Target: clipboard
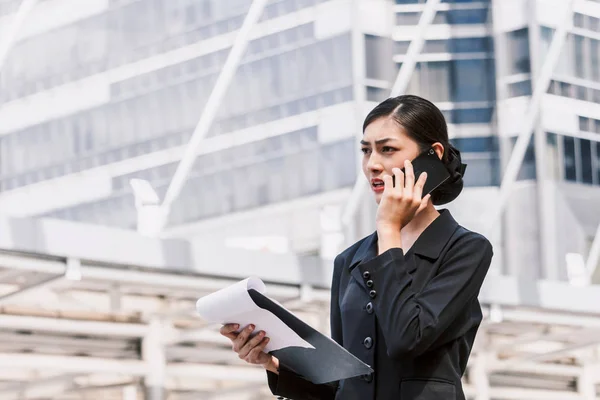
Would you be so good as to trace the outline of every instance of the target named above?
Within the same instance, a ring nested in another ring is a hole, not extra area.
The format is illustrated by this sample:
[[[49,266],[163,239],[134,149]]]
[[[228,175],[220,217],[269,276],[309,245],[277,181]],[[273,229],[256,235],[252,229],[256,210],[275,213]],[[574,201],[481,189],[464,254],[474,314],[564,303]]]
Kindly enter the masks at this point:
[[[282,366],[314,384],[323,384],[373,373],[372,368],[353,355],[333,340],[308,325],[278,303],[265,295],[266,287],[259,278],[249,278],[201,298],[197,301],[196,308],[201,317],[211,322],[220,324],[233,323],[239,324],[241,329],[251,323],[256,325],[256,332],[262,329],[271,340],[264,350],[277,358]]]
[[[272,313],[306,341],[315,348],[289,347],[269,352],[274,356],[288,369],[315,384],[322,384],[368,374],[374,372],[369,366],[353,355],[333,340],[316,330],[270,299],[254,289],[247,290],[253,301],[260,307]]]

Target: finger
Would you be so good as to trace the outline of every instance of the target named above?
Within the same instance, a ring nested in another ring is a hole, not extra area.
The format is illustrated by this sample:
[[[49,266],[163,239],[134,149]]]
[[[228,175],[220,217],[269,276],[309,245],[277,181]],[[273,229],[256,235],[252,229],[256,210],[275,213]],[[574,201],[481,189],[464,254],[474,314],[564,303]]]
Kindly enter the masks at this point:
[[[408,190],[411,194],[412,193],[415,182],[415,178],[413,166],[410,160],[405,160],[405,183],[404,188]]]
[[[388,175],[384,175],[383,179],[384,183],[384,195],[385,193],[389,193],[394,190],[394,185],[392,177]]]
[[[251,324],[247,326],[239,333],[239,334],[235,340],[234,342],[234,346],[233,347],[234,351],[239,352],[241,349],[246,343],[250,335],[253,331],[255,328],[255,326]]]
[[[238,334],[236,332],[238,328],[239,330],[239,324],[224,324],[220,329],[220,334],[232,340],[236,338],[237,338]]]
[[[252,350],[263,340],[265,335],[264,331],[260,331],[259,333],[252,338],[242,347],[238,353],[241,359],[245,359]]]
[[[403,193],[405,185],[405,175],[400,168],[393,168],[392,171],[394,173],[395,179],[395,188],[398,193]]]
[[[428,173],[424,172],[420,174],[419,178],[414,186],[413,195],[415,199],[418,199],[419,203],[422,199],[423,195],[422,195],[425,182],[427,178],[427,174]]]
[[[246,358],[247,362],[255,364],[264,364],[269,361],[271,356],[263,351],[264,350],[270,339],[266,336],[259,344],[252,349]]]

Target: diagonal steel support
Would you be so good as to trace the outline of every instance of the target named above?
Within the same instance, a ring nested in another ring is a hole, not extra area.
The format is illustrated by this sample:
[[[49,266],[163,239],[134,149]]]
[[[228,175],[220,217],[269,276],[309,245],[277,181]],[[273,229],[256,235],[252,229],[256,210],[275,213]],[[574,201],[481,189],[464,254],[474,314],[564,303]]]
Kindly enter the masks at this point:
[[[534,90],[530,101],[528,111],[506,168],[501,184],[499,196],[498,200],[484,216],[484,232],[490,233],[496,223],[502,214],[514,186],[526,152],[539,116],[542,100],[547,91],[551,81],[552,75],[556,67],[573,21],[573,12],[574,0],[569,0],[566,11],[566,15],[557,28],[555,32],[547,54],[543,64],[540,70],[539,76],[534,86]]]
[[[23,0],[16,14],[13,18],[12,24],[8,31],[2,39],[0,39],[0,71],[1,71],[7,58],[8,54],[16,42],[18,34],[20,31],[27,17],[36,4],[38,0]]]
[[[415,35],[412,39],[401,67],[391,90],[390,97],[398,96],[405,93],[417,63],[417,57],[422,51],[425,41],[425,33],[435,18],[437,6],[441,3],[441,0],[428,0],[424,7],[416,29]],[[342,213],[342,223],[346,231],[359,209],[362,197],[367,188],[367,180],[360,176],[356,180],[349,199]]]
[[[591,280],[594,276],[600,262],[600,224],[599,222],[595,235],[594,239],[591,246],[586,264],[586,269],[588,272]]]
[[[246,17],[237,35],[223,68],[207,101],[206,105],[170,184],[161,207],[167,219],[172,204],[179,196],[195,160],[198,146],[207,134],[215,118],[226,92],[230,85],[240,64],[250,38],[250,32],[257,23],[266,5],[269,0],[253,0]]]
[[[55,275],[41,280],[20,288],[13,292],[0,296],[0,305],[8,301],[13,301],[16,299],[25,297],[38,290],[49,285],[62,280],[64,277],[64,275]]]

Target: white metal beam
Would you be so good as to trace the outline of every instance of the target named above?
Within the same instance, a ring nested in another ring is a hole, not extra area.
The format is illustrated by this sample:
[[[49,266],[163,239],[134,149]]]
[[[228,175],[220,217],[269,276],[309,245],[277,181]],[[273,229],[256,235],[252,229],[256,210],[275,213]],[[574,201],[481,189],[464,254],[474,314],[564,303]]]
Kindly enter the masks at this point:
[[[23,0],[17,12],[13,18],[12,24],[8,31],[0,40],[0,71],[1,71],[7,58],[8,54],[16,42],[19,33],[28,15],[37,3],[37,0]]]
[[[425,41],[425,34],[435,17],[437,8],[442,0],[427,0],[415,31],[415,34],[410,44],[405,58],[399,71],[391,90],[390,97],[398,96],[405,93],[417,63],[417,57],[422,51]],[[359,176],[355,183],[350,196],[346,204],[342,213],[342,224],[346,229],[350,225],[360,206],[362,197],[368,186],[365,177]]]
[[[144,337],[148,329],[147,325],[143,324],[113,322],[95,321],[86,321],[69,319],[27,316],[0,314],[0,328],[7,330],[28,330],[79,335],[104,336],[114,336],[136,338]]]
[[[79,374],[98,373],[142,377],[148,373],[149,365],[143,361],[137,360],[112,359],[89,357],[67,356],[32,354],[0,353],[0,369],[9,368],[24,368],[34,370],[51,370],[59,372]],[[170,377],[222,380],[227,381],[258,382],[265,382],[265,377],[263,368],[248,366],[224,366],[205,364],[171,363],[166,366],[166,374]]]
[[[144,376],[147,371],[147,364],[140,360],[109,359],[88,357],[64,356],[34,354],[0,353],[0,368],[26,368],[34,370],[43,369],[49,369],[59,372],[83,374],[90,373],[99,373],[120,374],[138,376]]]
[[[208,132],[217,113],[228,88],[235,75],[237,69],[240,64],[250,38],[249,34],[258,21],[268,0],[253,0],[250,6],[249,10],[239,31],[221,72],[219,75],[192,136],[187,146],[183,157],[180,162],[169,186],[162,204],[163,211],[166,218],[173,203],[181,192],[196,157],[197,148]]]
[[[570,365],[547,363],[525,361],[512,365],[507,365],[511,360],[492,360],[487,367],[488,373],[494,372],[509,371],[518,372],[526,374],[541,374],[575,377],[582,373],[582,367],[575,365]]]
[[[573,7],[576,0],[568,0],[565,17],[555,31],[552,41],[536,82],[525,119],[505,170],[500,189],[499,198],[493,204],[490,210],[483,215],[484,223],[484,231],[490,233],[502,213],[511,193],[516,180],[540,113],[541,102],[547,92],[554,71],[558,62],[573,20]]]
[[[12,400],[33,399],[55,397],[58,393],[63,393],[73,386],[73,381],[77,374],[67,374],[43,379],[39,379],[25,383],[21,382],[9,386],[0,390],[0,397],[3,400]]]
[[[157,288],[188,289],[197,293],[205,292],[211,292],[221,289],[238,281],[236,278],[226,277],[217,278],[200,276],[196,274],[178,274],[165,270],[141,270],[123,267],[114,268],[97,265],[90,262],[81,264],[81,275],[83,280],[98,280],[117,283],[122,285],[129,284],[147,285]],[[66,264],[62,262],[11,254],[0,254],[0,267],[17,270],[39,272],[53,274],[64,274]],[[284,284],[268,283],[268,289],[271,296],[283,298],[296,298],[300,296],[300,285],[292,286]],[[329,301],[329,291],[325,289],[312,288],[312,294],[315,298]]]

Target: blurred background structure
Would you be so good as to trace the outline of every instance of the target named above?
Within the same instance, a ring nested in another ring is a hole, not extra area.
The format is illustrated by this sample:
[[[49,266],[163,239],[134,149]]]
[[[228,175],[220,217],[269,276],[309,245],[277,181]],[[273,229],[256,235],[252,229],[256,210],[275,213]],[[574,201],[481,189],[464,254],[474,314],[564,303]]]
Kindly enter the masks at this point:
[[[495,245],[494,263],[480,297],[485,317],[464,382],[470,400],[517,399],[597,400],[600,396],[600,17],[599,0],[173,0],[0,0],[0,399],[148,399],[268,399],[265,372],[241,363],[213,326],[205,326],[193,312],[196,298],[253,274],[265,280],[271,294],[315,327],[328,332],[329,289],[333,257],[347,244],[373,231],[374,202],[360,186],[359,141],[362,121],[370,109],[395,89],[432,99],[446,115],[452,140],[468,165],[465,191],[449,208],[463,226],[486,234]],[[226,61],[235,40],[242,59]],[[232,78],[221,75],[222,101],[213,89],[224,69]],[[246,32],[237,35],[246,18]]]

